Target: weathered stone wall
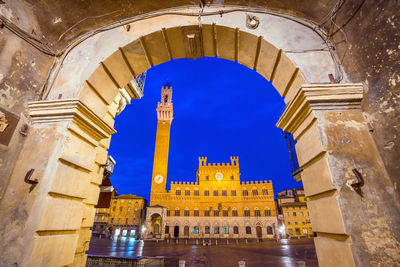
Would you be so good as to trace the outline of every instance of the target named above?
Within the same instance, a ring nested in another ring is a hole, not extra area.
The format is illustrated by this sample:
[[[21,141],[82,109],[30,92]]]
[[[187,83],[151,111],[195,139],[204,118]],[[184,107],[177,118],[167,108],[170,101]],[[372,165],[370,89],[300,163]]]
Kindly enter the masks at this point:
[[[376,143],[378,150],[382,157],[387,170],[395,186],[394,190],[400,195],[400,165],[398,161],[400,154],[399,130],[400,120],[400,30],[399,1],[375,1],[355,0],[346,2],[338,12],[336,24],[343,27],[333,36],[340,57],[347,73],[351,80],[362,82],[366,85],[366,91],[364,96],[363,107],[364,114],[370,125],[370,131]]]

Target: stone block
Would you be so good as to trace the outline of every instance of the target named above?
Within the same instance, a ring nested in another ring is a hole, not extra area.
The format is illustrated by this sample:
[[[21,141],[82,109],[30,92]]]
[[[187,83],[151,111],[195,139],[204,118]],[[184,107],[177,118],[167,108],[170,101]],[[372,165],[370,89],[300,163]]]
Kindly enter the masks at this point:
[[[235,61],[236,42],[235,35],[235,29],[234,29],[227,27],[221,26],[217,26],[216,29],[216,34],[217,54],[219,58],[223,58],[228,60]]]
[[[133,75],[125,61],[120,50],[117,50],[103,62],[104,64],[111,73],[114,79],[117,83],[120,89],[121,88],[122,88],[133,79]]]
[[[91,176],[87,171],[78,167],[74,165],[71,165],[66,162],[61,161],[58,165],[56,173],[50,192],[78,198],[84,198],[86,194],[86,188],[89,184]]]
[[[108,109],[107,107],[107,103],[99,96],[97,92],[93,89],[85,82],[79,97],[80,101],[98,116],[103,117],[106,113]]]
[[[304,168],[301,174],[303,184],[306,196],[312,196],[324,192],[331,190],[335,188],[332,182],[332,178],[330,170],[328,165],[328,161],[326,155],[324,155],[311,164]]]
[[[101,164],[105,164],[107,160],[108,155],[108,151],[104,148],[99,146],[95,148],[96,155],[95,160],[96,163]]]
[[[96,156],[96,152],[93,145],[87,142],[79,136],[71,133],[67,138],[63,153],[60,158],[84,169],[90,171],[93,169]]]
[[[184,42],[182,36],[182,28],[180,27],[173,27],[175,28],[170,28],[165,30],[166,36],[168,41],[172,56],[172,58],[177,59],[186,57],[185,48]]]
[[[38,229],[39,231],[56,230],[74,230],[80,228],[83,212],[83,203],[76,199],[71,199],[62,197],[58,197],[48,196],[46,205],[45,210],[43,215]]]
[[[95,205],[97,204],[100,192],[100,188],[99,185],[90,183],[86,189],[86,197],[84,201],[84,203],[92,204]]]
[[[109,104],[114,100],[116,96],[119,92],[119,88],[117,86],[112,80],[101,65],[93,72],[93,73],[89,78],[88,80],[93,87],[93,88],[101,97],[107,104]]]
[[[120,98],[121,100],[121,96],[119,93],[111,104],[107,106],[108,110],[109,111],[107,112],[111,114],[114,119],[117,115],[119,104]],[[103,113],[105,114],[101,117],[103,118],[105,117],[107,113]]]
[[[313,112],[309,112],[307,116],[305,118],[304,116],[300,119],[303,120],[296,125],[291,125],[291,129],[293,136],[295,140],[298,140],[299,138],[303,133],[303,132],[307,130],[311,124],[315,122],[316,120],[315,116]],[[301,111],[299,109],[293,116],[293,117],[300,116]]]
[[[102,167],[98,166],[97,168],[96,166],[94,171],[90,173],[90,182],[94,184],[100,185],[101,184],[103,179],[104,167]]]
[[[298,157],[299,165],[302,167],[319,154],[324,151],[322,144],[320,135],[319,130],[317,125],[317,121],[314,121],[311,125],[298,140],[296,145],[296,149],[298,152]]]
[[[293,74],[296,69],[296,67],[290,59],[283,53],[282,53],[276,70],[275,75],[272,82],[273,85],[280,94],[282,96],[284,96],[285,90]]]
[[[214,34],[213,25],[203,25],[202,27],[202,31],[203,51],[203,55],[206,57],[215,57],[216,53],[216,50],[214,42],[215,42],[214,38]]]
[[[87,254],[83,253],[76,253],[74,257],[74,260],[72,264],[70,265],[67,266],[69,267],[81,267],[86,265],[87,258]]]
[[[84,204],[83,207],[83,213],[82,222],[80,227],[84,228],[93,226],[95,214],[95,210],[96,212],[94,205],[90,204]]]
[[[325,237],[318,237],[314,238],[314,239],[319,266],[330,267],[334,267],[343,266],[350,267],[355,266],[354,260],[352,254],[351,247],[351,243],[349,242],[337,240],[331,238]],[[314,231],[314,225],[313,228]]]
[[[144,44],[149,56],[151,59],[151,63],[155,66],[165,62],[170,61],[170,59],[168,51],[163,35],[161,31],[157,31],[157,32],[152,33],[143,37]]]
[[[284,99],[285,103],[287,104],[294,98],[296,94],[300,91],[301,85],[305,84],[306,82],[301,73],[301,71],[299,71],[293,81],[293,82],[287,92]]]
[[[312,228],[314,232],[318,232],[340,234],[346,234],[345,228],[342,215],[339,206],[337,193],[333,193],[323,197],[317,199],[313,199],[306,203],[309,211],[312,224]]]
[[[136,40],[123,47],[122,51],[123,50],[125,55],[135,74],[136,75],[138,75],[144,72],[151,67],[151,66],[146,56],[146,54],[140,42],[140,40]]]
[[[110,147],[111,137],[111,135],[109,138],[105,138],[103,139],[99,142],[101,146],[107,149]]]
[[[258,42],[258,37],[252,34],[245,32],[240,31],[242,32],[239,32],[238,59],[238,63],[246,66],[253,70],[255,62],[256,57]]]
[[[276,62],[279,50],[271,44],[268,42],[262,39],[261,44],[260,51],[257,66],[257,72],[270,81],[271,79],[272,72],[274,68],[275,62]]]
[[[108,112],[107,112],[103,118],[101,119],[111,127],[114,127],[114,122],[115,124],[114,117],[114,116]]]
[[[78,234],[62,234],[60,235],[50,235],[38,236],[36,237],[31,257],[29,262],[27,266],[39,266],[43,267],[64,266],[73,263],[78,238]]]
[[[89,244],[91,237],[92,232],[89,227],[83,227],[85,228],[80,228],[78,231],[79,236],[75,253],[78,254],[85,253],[89,248]]]

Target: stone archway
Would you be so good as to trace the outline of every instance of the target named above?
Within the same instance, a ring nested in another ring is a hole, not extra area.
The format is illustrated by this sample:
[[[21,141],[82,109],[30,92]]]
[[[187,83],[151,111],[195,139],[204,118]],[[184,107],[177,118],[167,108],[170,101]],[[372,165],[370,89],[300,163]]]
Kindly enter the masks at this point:
[[[161,233],[161,221],[162,219],[160,214],[152,214],[151,217],[150,231],[151,231],[154,237],[156,237],[160,238],[159,236]]]
[[[351,169],[359,170],[362,174],[377,178],[366,183],[363,189],[367,191],[388,182],[388,178],[360,111],[363,89],[361,84],[315,84],[329,81],[329,75],[337,71],[334,59],[328,50],[297,56],[272,44],[263,30],[258,31],[259,35],[252,34],[244,27],[233,28],[226,26],[233,21],[208,18],[213,23],[198,25],[191,19],[182,22],[182,16],[177,16],[137,22],[133,27],[138,30],[127,34],[122,27],[102,33],[76,47],[67,57],[45,100],[29,104],[30,114],[35,126],[17,164],[21,167],[35,165],[39,182],[35,203],[26,233],[28,237],[27,255],[22,262],[32,265],[42,265],[44,259],[51,265],[55,260],[53,250],[57,247],[65,257],[59,262],[64,265],[72,263],[82,265],[85,260],[85,244],[89,237],[94,215],[94,206],[97,200],[105,161],[113,129],[114,117],[123,110],[124,103],[141,97],[142,93],[129,83],[133,75],[138,75],[153,65],[157,65],[175,58],[197,58],[203,56],[216,56],[235,61],[256,70],[272,83],[285,100],[287,107],[277,126],[293,134],[296,139],[300,165],[303,169],[302,178],[307,196],[311,199],[309,206],[313,229],[317,234],[315,241],[320,264],[327,266],[352,266],[361,264],[365,255],[383,260],[384,255],[368,249],[366,242],[374,238],[365,234],[363,227],[378,219],[373,210],[360,212],[351,207],[366,201],[379,200],[384,202],[384,196],[372,196],[365,194],[361,199],[351,185],[356,183]],[[289,24],[303,32],[309,42],[322,39],[310,29],[290,21],[278,22],[265,13],[262,18],[287,28]],[[91,61],[83,60],[82,53],[87,50],[93,57]],[[391,228],[387,225],[379,225],[379,231],[389,233]],[[39,151],[45,160],[37,160],[31,151]],[[395,238],[389,234],[388,240],[389,245],[397,245]],[[114,44],[104,43],[105,38],[116,37]],[[39,148],[37,144],[44,140],[47,148]],[[364,155],[363,151],[369,151],[368,155]],[[349,143],[355,146],[349,148]]]

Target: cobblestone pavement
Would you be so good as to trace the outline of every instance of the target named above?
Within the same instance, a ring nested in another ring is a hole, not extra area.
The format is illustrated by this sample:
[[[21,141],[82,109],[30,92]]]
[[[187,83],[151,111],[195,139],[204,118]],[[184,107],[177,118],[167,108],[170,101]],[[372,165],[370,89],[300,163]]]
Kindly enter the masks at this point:
[[[258,243],[241,244],[217,245],[208,246],[196,245],[174,244],[137,241],[133,239],[125,238],[114,240],[100,239],[92,237],[88,254],[91,255],[100,255],[116,257],[126,257],[130,258],[137,257],[152,257],[161,256],[165,258],[165,266],[178,266],[178,260],[185,260],[188,266],[202,267],[209,266],[216,267],[233,266],[238,266],[238,261],[244,260],[246,263],[246,267],[261,266],[298,266],[298,261],[304,261],[307,267],[314,266],[318,266],[313,240],[298,240],[266,241]]]

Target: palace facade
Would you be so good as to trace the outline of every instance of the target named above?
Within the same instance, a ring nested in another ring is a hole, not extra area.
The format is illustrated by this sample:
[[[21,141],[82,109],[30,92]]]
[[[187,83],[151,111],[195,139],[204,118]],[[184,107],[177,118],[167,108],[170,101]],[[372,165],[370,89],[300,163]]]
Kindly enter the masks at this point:
[[[196,178],[196,182],[171,182],[169,191],[166,190],[170,127],[173,117],[172,88],[168,84],[162,88],[161,99],[157,107],[157,114],[158,118],[150,202],[150,206],[147,210],[145,239],[181,238],[197,238],[202,239],[213,238],[258,239],[277,238],[276,230],[277,222],[272,181],[240,182],[239,157],[231,157],[229,163],[208,163],[206,157],[200,157]]]

